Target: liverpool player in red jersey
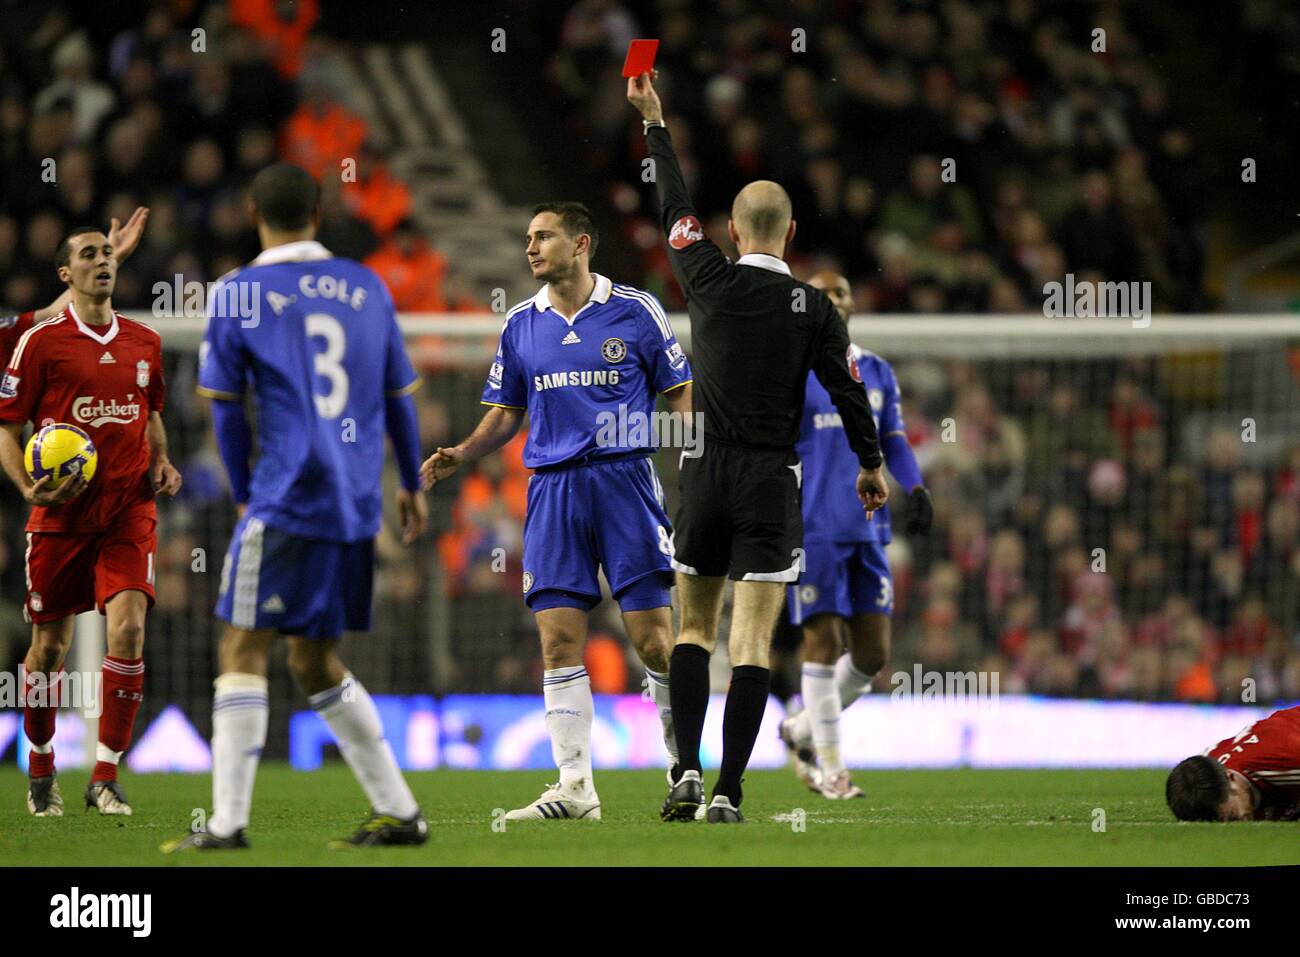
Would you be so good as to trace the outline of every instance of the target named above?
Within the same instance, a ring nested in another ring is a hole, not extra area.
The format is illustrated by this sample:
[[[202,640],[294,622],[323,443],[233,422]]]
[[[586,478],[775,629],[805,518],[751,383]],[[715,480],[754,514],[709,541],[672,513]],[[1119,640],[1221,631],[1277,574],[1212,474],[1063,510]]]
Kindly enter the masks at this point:
[[[36,324],[56,316],[66,308],[71,298],[71,289],[67,289],[49,306],[35,310],[0,317],[0,368],[7,367],[18,339]],[[107,235],[118,266],[128,258],[140,241],[149,212],[148,207],[138,207],[124,226],[114,217]]]
[[[1300,706],[1278,711],[1248,727],[1234,737],[1225,739],[1201,755],[1183,760],[1170,772],[1166,787],[1167,802],[1177,818],[1191,821],[1300,820]]]
[[[52,746],[57,708],[56,688],[73,633],[73,616],[96,607],[107,616],[108,653],[103,662],[102,705],[95,767],[84,799],[103,814],[131,814],[131,809],[117,782],[117,763],[130,742],[132,726],[143,697],[143,650],[145,613],[154,600],[155,494],[175,495],[182,478],[169,461],[161,413],[165,396],[160,338],[156,332],[113,311],[110,300],[118,265],[107,236],[96,228],[75,230],[59,247],[58,276],[69,286],[70,300],[63,312],[32,327],[19,339],[0,387],[0,466],[33,506],[27,526],[25,614],[33,624],[32,644],[25,661],[28,690],[43,687],[46,693],[27,698],[23,726],[31,744],[28,810],[41,817],[62,814]],[[50,491],[48,476],[33,485],[24,468],[20,441],[27,421],[38,427],[60,421],[86,430],[98,450],[98,470],[90,484],[79,476]]]

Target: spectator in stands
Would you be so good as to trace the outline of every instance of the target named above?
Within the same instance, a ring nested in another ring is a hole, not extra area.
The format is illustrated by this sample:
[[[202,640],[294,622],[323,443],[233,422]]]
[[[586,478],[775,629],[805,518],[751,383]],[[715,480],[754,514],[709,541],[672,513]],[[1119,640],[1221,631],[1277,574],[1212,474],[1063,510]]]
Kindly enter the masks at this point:
[[[397,225],[409,216],[411,209],[411,196],[406,184],[391,174],[374,143],[362,144],[356,159],[355,179],[343,177],[343,199],[352,214],[368,222],[378,236],[387,237]]]
[[[443,281],[448,268],[448,259],[433,247],[420,229],[408,218],[397,223],[388,239],[373,253],[365,259],[365,264],[377,272],[387,285],[399,311],[422,312],[441,312],[448,308],[443,292]]]
[[[260,39],[279,73],[287,79],[295,78],[302,68],[304,49],[308,35],[319,18],[318,0],[296,0],[289,2],[282,0],[230,0],[230,18],[234,25],[248,29]]]
[[[281,133],[281,147],[284,159],[306,169],[320,181],[343,172],[341,163],[346,159],[357,160],[369,131],[363,120],[339,103],[331,83],[324,77],[314,77],[303,89],[303,103],[288,119]]]

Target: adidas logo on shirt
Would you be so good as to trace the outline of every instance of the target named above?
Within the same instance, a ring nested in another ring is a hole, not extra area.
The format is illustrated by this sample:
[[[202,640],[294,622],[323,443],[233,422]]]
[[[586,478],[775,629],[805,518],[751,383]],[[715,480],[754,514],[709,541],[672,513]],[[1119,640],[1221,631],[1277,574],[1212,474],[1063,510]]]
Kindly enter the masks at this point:
[[[273,594],[260,605],[261,611],[272,614],[277,614],[282,613],[286,610],[285,605],[281,597],[277,594]]]
[[[106,364],[115,363],[115,359],[107,350],[101,357],[99,361],[100,364]]]
[[[566,336],[562,339],[561,344],[564,345],[581,343],[581,339],[577,335],[575,331],[570,330]]]

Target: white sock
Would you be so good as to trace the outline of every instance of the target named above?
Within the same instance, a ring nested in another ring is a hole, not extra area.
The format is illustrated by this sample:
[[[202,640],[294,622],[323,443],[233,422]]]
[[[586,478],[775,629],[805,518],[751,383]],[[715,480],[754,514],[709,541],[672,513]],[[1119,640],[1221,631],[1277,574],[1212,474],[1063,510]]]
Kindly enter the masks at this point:
[[[821,768],[825,774],[834,774],[843,769],[839,746],[839,732],[841,705],[835,681],[835,667],[805,661],[802,667],[801,692],[805,705],[805,714],[809,716],[811,733]]]
[[[372,698],[358,680],[351,673],[345,673],[343,681],[339,686],[311,695],[308,701],[330,728],[337,740],[342,755],[363,789],[375,812],[404,820],[412,818],[420,809],[398,766],[390,746],[384,736],[380,717]]]
[[[663,730],[664,742],[668,755],[670,769],[678,763],[679,757],[675,737],[670,699],[668,673],[658,673],[647,668],[646,673],[652,698],[658,710]]]
[[[846,708],[868,691],[875,676],[865,674],[853,666],[850,655],[846,653],[839,658],[835,665],[835,683],[840,695],[841,708]]]
[[[266,740],[268,719],[268,683],[265,677],[243,673],[228,673],[217,678],[214,685],[212,755],[213,765],[213,813],[206,830],[217,836],[228,837],[249,824],[253,789],[257,767]]]
[[[853,666],[850,655],[846,653],[837,660],[834,668],[835,686],[839,693],[841,710],[848,707],[861,696],[869,691],[875,675],[866,675]],[[812,739],[812,728],[810,718],[810,706],[805,692],[805,708],[794,717],[793,732],[795,739],[802,741]]]
[[[551,740],[553,757],[559,770],[561,787],[584,795],[594,794],[590,749],[590,743],[594,704],[588,673],[583,665],[545,670],[544,677],[545,720]]]

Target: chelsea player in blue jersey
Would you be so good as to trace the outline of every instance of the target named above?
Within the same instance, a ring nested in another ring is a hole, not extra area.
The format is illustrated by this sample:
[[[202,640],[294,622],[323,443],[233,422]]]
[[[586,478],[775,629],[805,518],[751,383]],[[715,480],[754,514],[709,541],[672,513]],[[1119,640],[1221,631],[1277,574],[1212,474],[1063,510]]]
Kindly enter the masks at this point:
[[[263,251],[251,264],[222,278],[210,294],[208,324],[200,355],[199,393],[211,398],[219,448],[240,514],[223,567],[216,615],[229,623],[222,640],[213,706],[213,813],[205,828],[164,846],[164,851],[245,847],[256,767],[267,733],[267,654],[276,635],[287,635],[289,668],[314,708],[335,734],[341,752],[372,804],[372,814],[355,835],[335,845],[419,844],[427,840],[427,825],[386,741],[374,701],[336,655],[341,631],[370,629],[374,542],[381,523],[384,432],[392,439],[403,487],[397,494],[404,542],[409,545],[425,527],[428,509],[419,487],[418,431],[412,393],[420,384],[405,353],[391,297],[379,276],[357,262],[335,257],[313,239],[318,221],[319,186],[303,169],[281,163],[261,171],[252,183],[252,207]],[[246,392],[256,405],[259,457],[250,470],[252,435],[243,410]]]
[[[781,723],[781,736],[796,755],[796,770],[803,782],[829,799],[844,799],[865,796],[852,782],[839,753],[840,712],[864,692],[888,659],[893,601],[892,581],[884,547],[892,538],[887,505],[865,519],[851,479],[856,460],[846,440],[840,417],[825,388],[810,374],[797,450],[803,469],[804,564],[797,584],[789,589],[790,620],[803,631],[802,694],[805,710]],[[898,382],[887,360],[854,344],[850,347],[852,373],[865,387],[889,472],[908,492],[908,533],[928,533],[933,517],[931,501],[905,433]],[[846,324],[853,307],[848,279],[832,272],[820,272],[809,283],[825,292]]]
[[[560,202],[537,206],[526,236],[526,253],[533,277],[546,283],[534,297],[509,310],[481,401],[490,408],[472,435],[453,448],[438,449],[421,467],[426,488],[504,445],[519,429],[526,411],[531,423],[523,463],[535,471],[529,485],[524,533],[523,592],[539,628],[543,660],[546,722],[560,779],[532,803],[507,813],[506,820],[600,819],[601,812],[591,767],[592,692],[583,659],[588,613],[602,600],[597,570],[603,569],[632,644],[648,672],[649,689],[659,711],[670,766],[676,757],[667,675],[671,645],[671,529],[652,455],[656,397],[662,393],[672,414],[686,419],[691,408],[690,367],[658,301],[646,292],[614,283],[588,269],[599,237],[589,212],[580,203]]]

